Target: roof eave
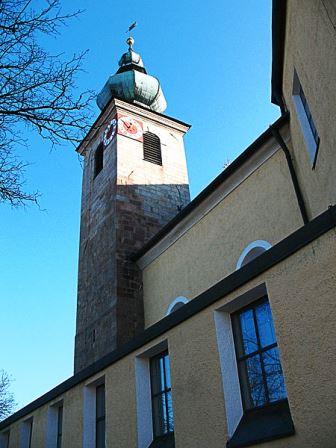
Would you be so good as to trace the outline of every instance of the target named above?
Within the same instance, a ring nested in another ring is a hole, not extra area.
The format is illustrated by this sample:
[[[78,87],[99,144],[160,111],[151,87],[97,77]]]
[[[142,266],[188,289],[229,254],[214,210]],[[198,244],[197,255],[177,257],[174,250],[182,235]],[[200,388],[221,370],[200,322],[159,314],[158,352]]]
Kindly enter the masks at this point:
[[[289,121],[289,115],[287,112],[277,120],[265,131],[247,148],[222,172],[184,208],[156,234],[139,250],[132,256],[132,261],[137,261],[168,234],[174,229],[176,225],[188,215],[213,193],[222,183],[242,166],[245,161],[251,157],[268,139],[273,138],[272,128],[280,128]]]
[[[281,108],[283,114],[286,110],[285,102],[284,102],[282,89],[283,79],[284,54],[285,44],[286,22],[286,12],[287,0],[273,0],[272,7],[272,64],[271,87],[271,101]]]

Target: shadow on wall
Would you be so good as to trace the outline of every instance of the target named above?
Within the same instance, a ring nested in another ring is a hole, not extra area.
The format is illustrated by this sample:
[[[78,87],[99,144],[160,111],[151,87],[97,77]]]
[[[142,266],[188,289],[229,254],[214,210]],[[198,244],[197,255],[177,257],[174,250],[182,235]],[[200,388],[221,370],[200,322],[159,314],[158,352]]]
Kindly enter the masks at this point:
[[[75,372],[80,370],[134,337],[144,329],[142,286],[142,272],[132,259],[132,255],[137,251],[165,225],[178,214],[180,210],[190,202],[189,186],[185,184],[130,184],[117,184],[99,173],[94,180],[82,207],[79,266],[75,361]]]
[[[186,184],[150,184],[136,185],[129,184],[125,185],[116,185],[116,209],[117,219],[121,231],[129,232],[140,231],[143,235],[136,239],[136,247],[140,248],[164,226],[178,214],[190,201],[189,186]],[[128,222],[124,228],[121,223],[127,221]]]

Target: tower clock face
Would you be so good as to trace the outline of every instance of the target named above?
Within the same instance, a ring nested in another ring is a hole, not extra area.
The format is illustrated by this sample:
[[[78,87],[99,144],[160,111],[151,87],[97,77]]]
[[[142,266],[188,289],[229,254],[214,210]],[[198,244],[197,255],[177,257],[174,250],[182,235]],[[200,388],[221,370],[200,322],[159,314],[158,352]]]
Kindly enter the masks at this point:
[[[116,133],[117,127],[117,122],[116,118],[113,118],[107,126],[104,132],[103,141],[104,145],[107,146],[113,139]]]
[[[143,126],[141,122],[129,116],[125,115],[126,116],[119,116],[118,119],[118,133],[125,136],[132,138],[139,141],[142,141],[143,137]]]

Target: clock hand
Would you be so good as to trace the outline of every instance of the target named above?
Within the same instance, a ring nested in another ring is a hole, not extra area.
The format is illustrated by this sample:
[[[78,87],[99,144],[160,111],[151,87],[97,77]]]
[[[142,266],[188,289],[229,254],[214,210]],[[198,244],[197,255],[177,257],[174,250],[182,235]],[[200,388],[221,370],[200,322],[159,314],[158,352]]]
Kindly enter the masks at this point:
[[[123,123],[127,128],[128,129],[132,126],[126,123],[128,122],[125,122],[125,121],[121,119],[121,120]]]

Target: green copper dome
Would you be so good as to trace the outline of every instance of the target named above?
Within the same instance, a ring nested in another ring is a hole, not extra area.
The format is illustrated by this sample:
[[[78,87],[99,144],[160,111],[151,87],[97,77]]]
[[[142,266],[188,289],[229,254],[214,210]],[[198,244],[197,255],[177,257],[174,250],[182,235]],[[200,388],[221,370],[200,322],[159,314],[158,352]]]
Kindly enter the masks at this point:
[[[162,113],[166,109],[167,104],[158,79],[147,74],[141,56],[133,51],[134,40],[131,36],[127,41],[129,48],[127,52],[123,54],[119,62],[119,68],[115,75],[110,76],[103,88],[97,97],[97,103],[99,108],[103,110],[112,98],[116,98],[146,107],[154,111]]]

